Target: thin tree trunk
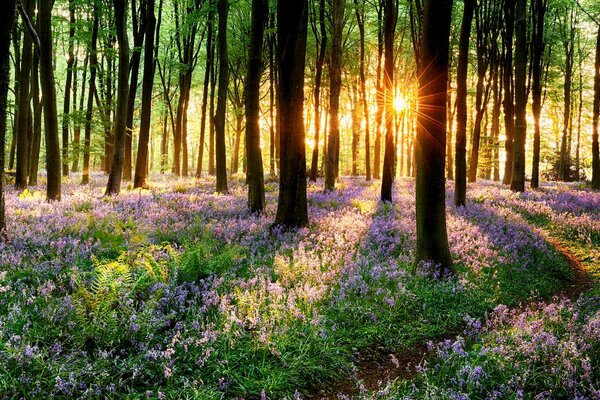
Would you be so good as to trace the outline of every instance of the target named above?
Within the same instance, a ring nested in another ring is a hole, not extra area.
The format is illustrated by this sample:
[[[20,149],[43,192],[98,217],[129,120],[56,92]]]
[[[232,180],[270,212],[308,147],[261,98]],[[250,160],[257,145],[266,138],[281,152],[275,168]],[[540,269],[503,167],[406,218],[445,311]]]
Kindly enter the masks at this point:
[[[73,142],[73,162],[71,168],[73,172],[79,172],[79,162],[81,150],[81,121],[80,117],[83,113],[85,101],[85,97],[87,74],[89,59],[89,54],[85,57],[83,71],[81,86],[81,93],[79,98],[78,117],[75,123]],[[77,85],[75,82],[74,91],[73,103],[77,105]],[[75,73],[75,78],[78,76]]]
[[[82,184],[88,184],[90,180],[90,158],[91,136],[93,112],[93,106],[96,75],[98,62],[97,55],[97,43],[99,24],[99,11],[96,3],[94,1],[93,14],[93,23],[90,52],[90,73],[87,103],[86,117],[84,138],[83,155]]]
[[[265,198],[263,164],[260,143],[260,128],[259,124],[260,110],[260,83],[262,72],[262,62],[264,31],[268,16],[268,0],[252,0],[252,24],[245,94],[246,139],[247,169],[248,193],[248,208],[254,213],[263,211],[265,207]]]
[[[505,30],[504,35],[505,50],[506,52],[504,60],[504,80],[503,84],[504,94],[504,112],[505,134],[506,139],[505,144],[505,161],[503,183],[507,185],[511,183],[513,168],[513,147],[515,123],[514,122],[514,106],[513,83],[513,38],[514,20],[515,0],[505,0],[504,5]]]
[[[593,116],[592,150],[592,176],[591,187],[595,189],[600,189],[600,160],[599,137],[600,102],[600,26],[598,29],[596,44],[595,69],[594,82],[594,93]]]
[[[456,116],[457,124],[455,150],[455,181],[454,204],[457,206],[466,206],[466,200],[467,173],[466,168],[466,141],[467,119],[467,86],[468,64],[468,56],[470,33],[476,0],[465,0],[464,10],[459,41],[459,50],[457,72],[457,89],[456,100],[457,114]]]
[[[207,56],[205,68],[205,74],[203,86],[202,105],[201,117],[200,136],[197,165],[195,177],[200,180],[202,170],[206,125],[207,105],[210,80],[212,69],[212,65],[214,62],[213,30],[214,12],[212,7],[211,7],[209,11],[207,24],[208,26],[207,41],[206,46]],[[212,2],[209,4],[212,6]]]
[[[228,191],[227,182],[226,159],[225,136],[226,108],[229,79],[228,53],[227,46],[227,22],[229,7],[228,0],[218,0],[218,38],[219,60],[219,81],[217,99],[217,109],[215,115],[216,162],[216,172],[217,176],[216,191],[220,193],[224,193]]]
[[[118,195],[120,191],[124,159],[124,146],[125,142],[127,118],[128,96],[129,84],[128,86],[129,64],[129,49],[128,36],[126,31],[127,23],[127,0],[113,0],[113,4],[115,8],[116,27],[119,52],[118,82],[117,97],[117,108],[113,152],[113,158],[106,189],[105,196]]]
[[[327,40],[327,31],[325,21],[325,0],[320,0],[319,5],[319,16],[320,44],[317,40],[317,34],[315,28],[315,40],[319,43],[317,47],[318,55],[316,63],[315,81],[315,85],[313,94],[314,98],[315,128],[314,144],[312,152],[310,175],[309,179],[316,183],[318,172],[319,144],[321,127],[321,92],[322,72],[326,54]]]
[[[384,21],[385,62],[384,75],[384,88],[385,118],[386,138],[381,190],[381,200],[384,202],[392,202],[392,194],[394,158],[395,151],[393,131],[393,90],[394,80],[393,76],[394,60],[393,52],[394,44],[394,34],[397,17],[397,11],[393,0],[385,0]]]
[[[527,44],[527,22],[526,20],[527,0],[516,0],[515,15],[516,28],[515,33],[515,120],[514,150],[513,171],[511,185],[512,192],[523,192],[525,189],[525,144],[527,124],[526,117],[527,96],[526,89]]]
[[[374,145],[374,155],[373,178],[376,179],[380,179],[381,158],[381,133],[382,121],[384,113],[384,98],[382,80],[382,66],[384,42],[383,15],[383,8],[382,3],[380,0],[378,10],[378,57],[376,73],[377,78],[376,87],[376,101],[377,105],[376,120],[375,142]]]
[[[539,187],[540,142],[540,133],[541,129],[540,124],[542,89],[542,72],[543,62],[542,58],[544,50],[544,23],[546,7],[546,0],[532,0],[533,15],[532,50],[532,109],[534,120],[534,135],[533,152],[532,169],[531,188],[535,189]]]
[[[141,0],[146,2],[145,42],[144,49],[144,61],[142,89],[142,100],[140,122],[140,129],[134,181],[134,188],[143,187],[147,186],[148,145],[150,137],[150,129],[152,109],[152,96],[155,64],[154,57],[154,39],[156,22],[155,11],[154,13],[155,0]]]
[[[33,108],[33,134],[31,144],[31,152],[29,156],[29,186],[36,186],[38,183],[37,177],[38,179],[39,160],[41,143],[42,127],[42,103],[40,99],[39,70],[39,56],[36,51],[34,55],[34,59],[32,71],[32,83],[31,81]]]
[[[367,182],[371,180],[371,170],[370,127],[369,122],[370,122],[367,96],[366,89],[365,58],[365,35],[364,20],[365,16],[364,9],[364,3],[361,10],[359,4],[358,0],[354,0],[356,17],[359,29],[360,39],[360,64],[359,69],[360,89],[360,93],[365,121],[365,156],[366,178]]]
[[[75,18],[75,8],[72,0],[69,0],[68,4],[69,14],[69,28],[68,49],[67,72],[64,95],[62,125],[62,176],[68,177],[69,173],[68,142],[69,144],[69,127],[71,96],[72,84],[73,78],[74,54]]]

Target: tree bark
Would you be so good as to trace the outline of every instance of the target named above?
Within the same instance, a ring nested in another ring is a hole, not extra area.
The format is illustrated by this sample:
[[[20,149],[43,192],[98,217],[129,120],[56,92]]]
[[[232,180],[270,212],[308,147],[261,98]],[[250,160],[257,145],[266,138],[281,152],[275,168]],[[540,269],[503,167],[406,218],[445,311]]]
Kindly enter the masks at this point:
[[[393,108],[393,90],[394,80],[393,76],[394,60],[393,50],[394,46],[394,34],[397,17],[397,12],[394,0],[385,0],[384,9],[384,35],[385,53],[384,82],[385,126],[386,132],[385,149],[382,175],[381,198],[382,202],[392,202],[392,188],[394,176],[394,155],[395,151],[394,140],[393,117],[394,113]],[[444,94],[446,89],[445,85]]]
[[[150,129],[152,109],[152,96],[155,64],[154,57],[154,37],[155,33],[156,19],[154,10],[155,0],[142,0],[146,2],[145,42],[144,49],[144,64],[142,88],[142,98],[139,139],[135,171],[134,188],[146,187],[148,156],[148,145],[150,137]]]
[[[336,170],[339,164],[339,160],[338,156],[340,136],[339,125],[339,105],[341,86],[342,52],[342,39],[344,16],[345,0],[332,0],[331,6],[332,38],[331,58],[329,72],[330,77],[329,118],[328,146],[325,167],[325,191],[335,190]]]
[[[278,56],[280,68],[279,85],[279,114],[281,129],[280,137],[281,161],[280,185],[278,206],[275,224],[290,227],[299,227],[308,225],[306,174],[305,139],[303,110],[304,106],[304,76],[307,34],[308,10],[307,0],[278,0],[277,4],[278,32]]]
[[[364,22],[365,16],[364,3],[360,9],[358,0],[354,0],[356,17],[359,30],[360,39],[360,64],[359,68],[360,90],[360,96],[362,104],[365,121],[365,157],[366,177],[366,181],[371,181],[371,169],[370,128],[369,121],[370,123],[368,104],[366,89],[365,58],[365,33]]]
[[[115,8],[116,30],[119,50],[117,106],[113,151],[113,158],[106,189],[105,196],[119,195],[120,190],[124,160],[124,148],[126,132],[129,82],[129,49],[128,36],[126,31],[127,23],[127,0],[113,0],[113,4]]]
[[[419,75],[419,95],[416,162],[416,224],[417,232],[416,263],[431,262],[437,267],[441,275],[454,271],[449,249],[446,226],[445,189],[446,109],[449,40],[452,5],[452,0],[425,0],[420,46],[420,64],[423,68]]]
[[[526,117],[527,95],[526,88],[527,43],[527,23],[526,18],[527,0],[516,0],[515,15],[516,28],[515,31],[515,100],[515,119],[514,152],[513,169],[511,185],[512,192],[523,192],[525,189],[525,144],[527,124]]]
[[[473,16],[476,3],[476,0],[465,0],[463,17],[461,25],[461,30],[459,42],[459,50],[457,72],[457,89],[456,100],[457,113],[456,118],[457,124],[455,150],[455,183],[454,204],[457,206],[466,206],[466,188],[467,184],[466,161],[466,141],[467,119],[467,86],[468,64],[468,58],[470,35]]]
[[[325,0],[320,0],[319,5],[319,29],[320,43],[317,37],[317,32],[314,28],[315,40],[318,44],[317,49],[318,56],[316,61],[315,82],[314,90],[313,94],[314,98],[315,127],[314,140],[314,144],[312,152],[310,175],[309,179],[313,182],[316,182],[318,173],[319,145],[321,126],[321,87],[323,67],[326,55],[327,39],[327,31],[325,21]]]
[[[598,30],[596,42],[595,68],[594,81],[594,92],[593,115],[592,153],[592,176],[591,187],[595,189],[600,189],[600,160],[599,137],[600,102],[600,26]]]
[[[32,80],[31,84],[33,108],[33,134],[31,140],[29,160],[29,186],[36,186],[38,183],[38,172],[41,142],[42,128],[42,103],[40,99],[39,70],[39,54],[34,53],[34,59],[32,71]]]
[[[93,11],[93,23],[90,50],[89,49],[90,65],[90,73],[87,103],[85,129],[84,137],[83,156],[82,184],[88,184],[90,180],[90,158],[91,136],[93,112],[94,93],[96,89],[96,77],[98,61],[97,54],[97,42],[99,26],[99,11],[96,2],[94,2]]]
[[[505,45],[504,72],[503,80],[504,100],[505,143],[505,151],[506,155],[504,169],[503,184],[511,184],[513,168],[513,147],[515,123],[514,122],[514,105],[513,82],[513,40],[514,20],[515,0],[505,0],[504,6],[505,29],[503,38]]]
[[[69,133],[69,127],[71,96],[72,84],[73,78],[74,54],[75,18],[75,8],[72,0],[69,0],[68,4],[69,14],[69,28],[68,49],[67,70],[63,106],[62,129],[62,176],[67,177],[69,176],[69,159],[68,155]]]
[[[539,187],[540,142],[540,133],[541,129],[540,124],[542,89],[542,72],[543,62],[542,58],[545,46],[544,41],[544,23],[547,0],[532,0],[532,15],[533,19],[532,46],[532,109],[534,120],[534,133],[533,154],[532,167],[531,188],[535,189]]]
[[[213,44],[214,26],[214,11],[212,7],[212,1],[208,4],[211,6],[209,11],[207,24],[208,26],[207,40],[206,47],[207,55],[205,67],[205,74],[203,86],[202,105],[201,117],[200,136],[197,165],[195,177],[199,180],[201,178],[204,150],[204,146],[206,126],[206,120],[208,96],[211,74],[213,68],[212,66],[214,62],[214,48]]]
[[[219,61],[219,76],[217,100],[217,107],[215,115],[216,169],[216,191],[220,193],[225,193],[228,191],[227,182],[225,132],[226,113],[227,97],[229,81],[228,51],[227,48],[227,22],[229,7],[228,0],[218,0],[218,39]]]
[[[377,78],[376,87],[376,101],[377,105],[376,120],[375,143],[374,142],[373,179],[380,179],[381,159],[381,129],[384,112],[384,98],[382,81],[381,76],[384,43],[383,12],[382,2],[379,0],[379,6],[377,10],[378,16],[378,57],[376,73]]]
[[[249,50],[249,56],[245,92],[246,140],[248,197],[248,207],[252,213],[262,212],[265,207],[264,177],[262,156],[260,145],[260,128],[259,124],[260,110],[260,83],[262,72],[262,62],[264,31],[268,16],[268,0],[252,0],[252,25]]]
[[[0,15],[4,15],[4,21],[0,26],[0,236],[4,237],[6,229],[5,204],[5,186],[4,179],[5,157],[6,130],[7,124],[7,100],[10,81],[10,50],[11,36],[16,17],[15,9],[16,5],[16,0],[5,0],[0,3]]]

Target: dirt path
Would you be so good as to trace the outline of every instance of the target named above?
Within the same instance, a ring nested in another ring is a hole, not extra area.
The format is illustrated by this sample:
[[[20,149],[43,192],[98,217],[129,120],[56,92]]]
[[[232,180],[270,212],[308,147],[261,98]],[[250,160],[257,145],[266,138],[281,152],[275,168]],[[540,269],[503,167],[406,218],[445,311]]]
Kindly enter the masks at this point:
[[[418,375],[415,366],[434,355],[425,346],[421,345],[402,352],[390,352],[383,348],[376,348],[357,355],[355,363],[356,368],[354,373],[350,376],[330,385],[323,385],[302,398],[308,400],[336,400],[350,398],[364,391],[373,391],[379,389],[385,384],[396,379],[408,380]],[[534,228],[534,230],[544,238],[548,244],[555,248],[563,257],[574,273],[572,279],[564,284],[556,295],[574,300],[591,287],[592,283],[582,262],[565,246],[542,229]],[[451,332],[435,338],[432,342],[438,342],[448,339],[453,339],[459,332]]]

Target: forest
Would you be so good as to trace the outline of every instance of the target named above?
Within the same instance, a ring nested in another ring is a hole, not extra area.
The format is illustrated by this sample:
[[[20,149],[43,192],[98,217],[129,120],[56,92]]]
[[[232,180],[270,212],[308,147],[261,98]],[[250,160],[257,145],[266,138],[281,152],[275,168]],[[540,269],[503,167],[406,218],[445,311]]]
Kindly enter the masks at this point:
[[[594,0],[0,0],[0,399],[382,399],[600,399],[600,2]]]

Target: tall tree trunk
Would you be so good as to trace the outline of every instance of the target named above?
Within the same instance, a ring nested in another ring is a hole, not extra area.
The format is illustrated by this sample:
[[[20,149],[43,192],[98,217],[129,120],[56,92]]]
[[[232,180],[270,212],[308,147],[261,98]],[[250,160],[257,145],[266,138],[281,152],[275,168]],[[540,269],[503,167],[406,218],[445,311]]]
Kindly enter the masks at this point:
[[[504,104],[505,142],[505,161],[503,183],[507,185],[511,183],[512,178],[514,153],[513,152],[514,131],[515,127],[514,118],[513,70],[513,38],[514,22],[515,0],[505,0],[504,5],[505,30],[503,35],[505,49],[503,85],[504,93]]]
[[[381,158],[381,133],[382,121],[384,113],[384,98],[382,80],[382,66],[384,42],[383,13],[383,8],[381,0],[377,9],[378,17],[378,57],[376,73],[377,78],[376,87],[376,101],[377,105],[376,120],[375,142],[374,145],[374,154],[373,179],[380,179]]]
[[[515,105],[515,123],[514,150],[513,171],[511,185],[511,190],[515,192],[523,192],[525,189],[525,145],[527,124],[526,117],[527,96],[526,87],[527,43],[527,22],[526,18],[527,0],[516,0],[515,15],[515,21],[516,25],[515,34]]]
[[[218,0],[218,38],[219,60],[219,81],[217,99],[217,109],[215,115],[216,162],[216,172],[217,176],[216,189],[220,194],[228,191],[227,182],[226,159],[225,136],[226,109],[229,78],[228,53],[227,46],[227,22],[229,7],[228,0]]]
[[[494,57],[492,91],[493,102],[492,109],[492,116],[491,137],[490,141],[491,147],[491,163],[490,167],[493,174],[493,181],[500,181],[499,168],[499,144],[500,122],[501,105],[500,80],[500,56],[497,51]]]
[[[470,35],[473,16],[476,3],[476,0],[465,0],[464,9],[459,42],[459,50],[457,72],[457,89],[456,100],[457,114],[456,116],[457,124],[455,150],[455,182],[454,203],[457,207],[466,205],[466,188],[467,184],[466,157],[467,104],[467,86],[468,64],[468,58]]]
[[[570,180],[570,147],[567,142],[572,128],[571,123],[571,114],[572,110],[571,97],[572,78],[574,59],[574,27],[567,25],[570,17],[565,17],[564,26],[562,27],[563,33],[563,45],[565,52],[564,98],[563,128],[561,140],[560,155],[558,174],[558,180],[565,181]]]
[[[416,262],[431,262],[439,268],[441,273],[453,271],[453,267],[448,244],[446,225],[445,194],[446,97],[448,66],[449,37],[452,7],[452,0],[425,0],[420,47],[421,65],[423,69],[419,75],[419,101],[417,137],[416,200],[416,219],[417,235]]]
[[[342,39],[344,16],[345,0],[332,0],[330,14],[331,12],[332,30],[332,43],[330,69],[329,73],[330,77],[329,118],[328,146],[325,167],[325,190],[335,190],[336,169],[338,168],[339,160],[338,156],[340,136],[339,125],[339,103],[341,87],[342,51]]]
[[[154,13],[155,0],[141,0],[146,2],[145,42],[144,49],[144,61],[141,114],[140,123],[140,129],[134,181],[134,188],[142,187],[146,187],[148,156],[148,145],[150,137],[150,129],[152,109],[152,96],[155,64],[154,57],[154,39],[156,22],[155,11]]]
[[[126,131],[128,99],[129,57],[129,49],[128,36],[126,31],[127,23],[127,0],[113,0],[113,4],[115,8],[116,29],[119,52],[117,106],[114,140],[112,164],[105,193],[105,196],[118,195],[120,191],[124,159],[124,148]]]
[[[52,62],[53,52],[52,29],[51,22],[52,12],[52,3],[49,1],[40,1],[39,11],[40,63],[40,77],[43,100],[45,127],[46,161],[47,177],[47,201],[61,201],[61,160],[58,136],[58,120],[54,74],[54,70]]]
[[[595,69],[594,80],[594,92],[593,115],[592,153],[592,177],[591,186],[595,189],[600,189],[600,160],[599,137],[600,102],[600,26],[598,29],[596,44]]]
[[[365,34],[364,21],[365,17],[364,2],[360,7],[358,0],[354,0],[355,10],[360,37],[360,64],[359,68],[360,90],[360,96],[362,104],[365,121],[365,156],[366,178],[367,182],[371,180],[371,170],[370,127],[369,122],[370,122],[367,96],[366,89],[365,58]]]
[[[96,82],[95,84],[98,63],[97,52],[97,42],[99,26],[99,11],[96,2],[94,2],[93,11],[93,23],[90,50],[89,49],[90,65],[90,73],[85,124],[83,155],[82,184],[88,184],[90,179],[90,158],[91,136],[93,112],[94,93],[96,89]]]
[[[215,99],[215,93],[217,78],[216,63],[214,59],[213,62],[211,76],[211,82],[209,112],[210,117],[209,120],[209,164],[208,169],[209,175],[215,175],[216,171],[215,162]]]
[[[265,209],[265,198],[263,164],[260,143],[260,128],[259,124],[260,110],[260,84],[262,72],[262,61],[264,32],[268,16],[268,0],[252,0],[252,25],[245,93],[246,139],[248,198],[248,207],[252,213],[261,212]]]
[[[384,202],[392,202],[392,194],[394,159],[395,148],[394,144],[393,113],[393,90],[394,80],[393,76],[394,60],[393,50],[394,46],[394,34],[397,17],[397,12],[394,0],[385,0],[384,9],[384,31],[385,53],[384,86],[385,120],[386,138],[381,190],[381,200]]]
[[[5,157],[5,152],[7,117],[7,99],[10,80],[10,50],[11,36],[16,17],[15,8],[16,0],[5,0],[0,3],[0,15],[3,15],[4,20],[0,27],[0,236],[5,236],[6,225],[5,210],[5,186],[4,179]]]
[[[73,162],[71,168],[73,172],[79,172],[79,164],[81,149],[81,115],[83,115],[85,100],[86,83],[89,60],[89,53],[84,60],[83,72],[81,84],[81,93],[79,98],[78,117],[75,123],[73,142]],[[75,75],[73,103],[77,105],[77,82],[76,84],[77,73]]]
[[[542,72],[543,62],[542,58],[545,46],[544,41],[544,23],[547,0],[532,0],[532,14],[533,18],[532,47],[532,109],[534,120],[534,133],[533,154],[532,167],[531,188],[535,189],[539,187],[540,140],[540,133],[541,129],[540,124],[542,89]]]
[[[67,72],[64,95],[62,125],[62,176],[68,177],[69,173],[69,159],[68,154],[69,132],[69,126],[71,97],[71,93],[73,77],[73,68],[75,60],[74,54],[75,18],[75,7],[72,0],[69,0],[68,4],[69,14],[69,30],[68,49]]]
[[[12,36],[13,34],[13,52],[15,72],[15,76],[20,76],[21,54],[20,37],[21,39],[21,30],[17,28],[18,24],[14,22]],[[9,161],[8,170],[14,170],[16,147],[16,139],[17,125],[19,110],[16,106],[13,118],[11,140],[9,154]],[[19,80],[14,79],[14,98],[19,99]]]
[[[29,157],[29,186],[36,186],[38,183],[37,177],[38,179],[39,160],[41,143],[42,127],[42,103],[40,99],[39,70],[39,54],[35,52],[32,71],[32,81],[31,83],[33,107],[33,134],[30,147],[31,151]]]
[[[320,42],[318,41],[316,28],[315,31],[315,39],[318,44],[317,48],[318,56],[316,62],[315,83],[313,95],[314,97],[315,129],[314,144],[312,152],[310,175],[309,179],[316,183],[318,172],[319,145],[321,126],[321,92],[322,72],[326,54],[327,40],[327,31],[325,21],[325,0],[320,0],[319,5],[319,30]]]
[[[140,0],[140,7],[136,10],[136,0],[132,0],[132,15],[133,37],[134,42],[129,64],[130,74],[130,83],[128,95],[127,118],[127,124],[124,151],[123,178],[126,182],[132,180],[132,156],[133,136],[135,103],[139,77],[139,72],[141,60],[141,48],[144,43],[144,39],[146,19],[146,0]],[[153,55],[151,52],[151,60]]]
[[[197,165],[195,177],[200,180],[202,169],[205,137],[206,125],[206,119],[208,96],[212,67],[214,60],[214,48],[213,44],[214,26],[214,11],[212,7],[212,0],[210,3],[211,7],[209,10],[207,25],[208,25],[207,30],[208,30],[206,47],[207,55],[205,67],[205,74],[203,86],[202,105],[201,117],[200,136],[198,155]]]
[[[278,0],[277,4],[278,48],[278,58],[280,67],[278,112],[280,120],[281,130],[280,137],[281,161],[279,199],[275,224],[290,227],[299,227],[308,225],[306,173],[305,138],[303,110],[304,106],[304,77],[307,33],[308,11],[308,0]]]
[[[446,162],[446,172],[448,180],[454,180],[454,163],[452,147],[453,125],[454,114],[452,110],[452,75],[450,71],[448,74],[447,97],[447,136],[446,155],[447,153]],[[401,155],[402,153],[402,146],[401,148]]]
[[[276,176],[275,166],[276,130],[277,122],[276,122],[274,109],[276,108],[275,98],[276,86],[276,81],[275,77],[276,71],[276,67],[275,63],[276,57],[276,50],[275,39],[276,33],[270,28],[271,32],[268,34],[269,56],[269,118],[270,122],[269,131],[270,138],[269,165],[270,176],[272,177]],[[269,27],[273,24],[274,13],[270,13],[269,20]],[[280,119],[277,116],[277,121]]]
[[[351,91],[351,107],[352,129],[352,141],[351,154],[352,158],[351,175],[356,177],[358,174],[358,162],[359,150],[361,127],[361,110],[362,110],[359,98],[358,81],[356,78],[352,78]]]
[[[18,189],[23,189],[27,187],[29,172],[29,161],[30,147],[28,131],[30,112],[29,113],[30,95],[30,76],[32,65],[32,52],[33,46],[32,32],[25,32],[23,40],[23,46],[21,50],[21,61],[20,74],[18,77],[19,84],[18,97],[16,106],[19,111],[14,134],[16,138],[16,164],[15,187]],[[25,0],[24,9],[22,12],[23,18],[29,20],[30,16],[34,15],[35,9],[35,0]]]

